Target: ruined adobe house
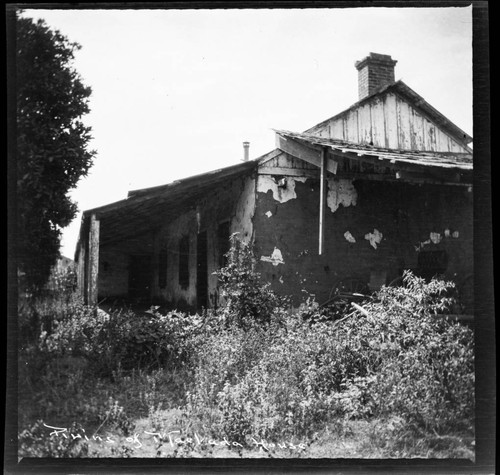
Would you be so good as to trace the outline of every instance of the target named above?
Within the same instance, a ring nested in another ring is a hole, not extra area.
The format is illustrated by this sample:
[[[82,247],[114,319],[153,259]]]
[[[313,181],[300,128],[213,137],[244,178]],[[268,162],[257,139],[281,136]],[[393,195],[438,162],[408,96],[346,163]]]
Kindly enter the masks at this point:
[[[248,143],[245,149],[245,160],[236,165],[153,188],[131,191],[126,199],[84,212],[75,256],[78,266],[79,287],[88,303],[121,297],[165,302],[177,308],[194,309],[216,306],[218,301],[217,278],[212,273],[222,265],[230,234],[238,231],[241,239],[253,243],[258,262],[258,270],[275,291],[292,296],[296,306],[309,294],[314,294],[319,302],[327,299],[333,284],[340,278],[354,277],[365,282],[374,290],[396,278],[405,269],[413,269],[426,278],[439,273],[472,290],[473,256],[472,176],[473,170],[471,137],[457,127],[402,81],[395,81],[395,61],[389,55],[372,54],[355,64],[359,74],[359,100],[353,106],[301,133],[276,130],[276,150],[254,160],[248,160]]]

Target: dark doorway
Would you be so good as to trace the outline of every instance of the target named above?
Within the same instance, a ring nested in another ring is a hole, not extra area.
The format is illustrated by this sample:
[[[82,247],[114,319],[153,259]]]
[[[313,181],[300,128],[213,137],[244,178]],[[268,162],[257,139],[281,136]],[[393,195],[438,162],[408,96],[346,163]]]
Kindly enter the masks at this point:
[[[167,269],[168,259],[167,252],[165,251],[161,251],[159,255],[158,272],[158,285],[160,289],[164,289],[166,288],[167,280]]]
[[[446,252],[443,250],[424,250],[419,253],[418,257],[418,261],[419,275],[429,281],[435,276],[442,274],[446,271],[448,263],[448,258]]]
[[[198,234],[197,245],[197,306],[199,310],[203,307],[207,308],[208,290],[208,275],[207,252],[207,235],[206,230]]]
[[[134,299],[143,300],[150,299],[151,295],[152,272],[151,261],[151,255],[131,255],[129,262],[129,297]]]
[[[189,285],[190,278],[189,273],[189,236],[186,235],[181,238],[179,242],[179,286],[183,289],[188,289]]]
[[[230,223],[231,222],[227,221],[222,223],[218,225],[218,244],[219,266],[221,268],[227,266],[227,257],[226,255],[230,249]]]

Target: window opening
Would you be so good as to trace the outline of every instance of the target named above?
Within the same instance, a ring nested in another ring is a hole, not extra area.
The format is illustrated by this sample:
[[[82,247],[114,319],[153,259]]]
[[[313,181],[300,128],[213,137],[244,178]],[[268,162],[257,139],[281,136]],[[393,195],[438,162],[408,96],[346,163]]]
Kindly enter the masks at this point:
[[[189,286],[189,236],[185,236],[180,239],[179,245],[179,284],[182,289],[187,289]]]

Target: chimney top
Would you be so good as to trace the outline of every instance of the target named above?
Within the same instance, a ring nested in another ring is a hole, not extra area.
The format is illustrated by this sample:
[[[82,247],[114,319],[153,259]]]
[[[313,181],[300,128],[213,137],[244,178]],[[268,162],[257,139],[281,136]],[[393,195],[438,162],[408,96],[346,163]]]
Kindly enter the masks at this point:
[[[392,59],[390,55],[380,54],[371,52],[368,56],[361,60],[356,62],[355,66],[358,71],[358,86],[359,100],[360,100],[373,94],[381,88],[394,82],[395,82],[395,77],[394,68],[397,62],[398,61]]]

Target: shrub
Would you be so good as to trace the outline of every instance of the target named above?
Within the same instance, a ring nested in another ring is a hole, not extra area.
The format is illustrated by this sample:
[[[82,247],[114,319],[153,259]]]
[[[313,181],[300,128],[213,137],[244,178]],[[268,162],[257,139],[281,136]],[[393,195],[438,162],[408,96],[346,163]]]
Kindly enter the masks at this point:
[[[204,427],[210,427],[214,437],[229,437],[242,443],[251,436],[274,440],[290,437],[310,437],[328,421],[397,417],[418,433],[451,430],[473,431],[474,381],[472,329],[437,315],[453,304],[449,296],[453,285],[439,280],[425,281],[407,273],[404,288],[383,288],[372,300],[364,302],[362,310],[345,315],[341,321],[305,322],[300,314],[264,325],[257,320],[253,327],[243,328],[236,324],[201,342],[196,354],[193,386],[188,398],[187,414],[198,419]]]
[[[272,318],[280,318],[289,300],[277,295],[270,288],[270,283],[263,284],[260,278],[260,274],[255,271],[256,263],[252,247],[248,244],[238,239],[237,233],[230,236],[230,249],[226,256],[228,261],[226,266],[216,272],[220,283],[220,290],[225,302],[220,312],[228,323],[235,322],[244,326],[253,321],[264,323],[270,322]]]
[[[375,301],[366,303],[364,307],[368,316],[358,314],[345,321],[339,332],[340,338],[349,338],[351,346],[362,347],[368,362],[367,373],[376,377],[358,380],[358,388],[369,401],[377,415],[399,414],[408,422],[427,429],[444,430],[459,426],[471,430],[474,406],[474,359],[473,334],[471,329],[458,323],[450,321],[438,313],[454,305],[449,296],[454,284],[434,279],[428,283],[408,272],[404,275],[405,286],[397,288],[382,287]]]
[[[64,319],[73,312],[74,307],[80,304],[80,298],[75,294],[76,282],[76,274],[72,267],[61,270],[54,268],[46,285],[35,292],[24,287],[23,278],[19,278],[19,286],[18,313],[19,319],[18,321],[21,345],[32,344],[38,337],[43,329],[50,331],[52,327],[53,322]]]
[[[117,310],[109,314],[80,304],[75,306],[69,316],[55,323],[51,333],[43,331],[40,336],[40,350],[58,357],[67,355],[84,357],[89,361],[92,369],[99,374],[110,375],[118,368],[129,370],[135,368],[156,368],[164,366],[174,367],[181,365],[188,360],[193,350],[191,344],[202,325],[200,316],[190,316],[173,312],[163,315],[157,312],[157,307],[153,307],[143,315],[139,315],[129,310]]]
[[[100,428],[106,425],[106,427],[114,429],[119,429],[125,436],[129,436],[135,428],[135,424],[130,419],[118,401],[110,397],[104,410],[104,412],[99,414],[100,425],[96,431],[96,434]]]
[[[85,457],[88,453],[88,444],[84,438],[84,431],[80,424],[74,423],[71,425],[68,432],[70,435],[64,437],[58,434],[49,435],[50,431],[44,424],[42,420],[39,420],[28,429],[21,432],[18,436],[18,456],[23,457]]]
[[[351,308],[335,321],[318,317],[322,311],[311,299],[296,313],[287,312],[287,300],[277,296],[259,281],[251,248],[233,236],[227,266],[218,273],[226,302],[219,309],[198,315],[187,315],[174,311],[162,315],[155,306],[140,316],[127,309],[107,313],[86,306],[74,296],[55,312],[47,307],[46,315],[51,316],[51,326],[43,326],[36,345],[23,351],[31,372],[38,372],[38,380],[27,378],[25,364],[21,365],[20,382],[33,389],[39,382],[54,391],[51,402],[57,405],[66,393],[61,388],[69,388],[83,400],[85,375],[110,377],[118,387],[127,386],[121,370],[164,368],[169,376],[168,383],[185,396],[174,399],[190,430],[202,430],[219,440],[224,438],[251,446],[251,437],[278,442],[288,439],[312,438],[328,424],[342,432],[351,425],[373,422],[372,445],[383,433],[385,454],[391,437],[405,440],[396,450],[405,450],[407,437],[422,437],[427,433],[439,439],[445,431],[465,433],[469,439],[473,432],[474,386],[473,334],[471,329],[442,317],[453,307],[453,284],[435,279],[429,283],[406,272],[403,287],[382,289],[355,309]],[[93,423],[111,425],[127,435],[135,426],[111,391],[90,403]],[[160,372],[156,371],[143,382],[146,388],[137,399],[149,410],[149,417],[156,428],[165,423],[161,404],[174,405],[155,390]],[[25,450],[64,452],[68,447],[44,446],[39,436],[40,426],[23,434]],[[59,374],[63,363],[73,365],[66,375]],[[397,422],[393,429],[381,427],[385,421]],[[414,443],[414,454],[428,446]],[[81,360],[86,363],[74,370],[74,365]]]

